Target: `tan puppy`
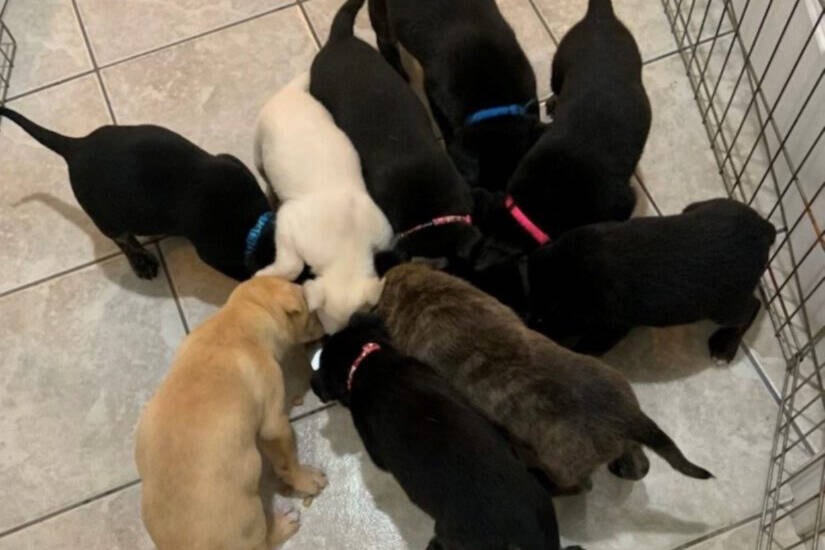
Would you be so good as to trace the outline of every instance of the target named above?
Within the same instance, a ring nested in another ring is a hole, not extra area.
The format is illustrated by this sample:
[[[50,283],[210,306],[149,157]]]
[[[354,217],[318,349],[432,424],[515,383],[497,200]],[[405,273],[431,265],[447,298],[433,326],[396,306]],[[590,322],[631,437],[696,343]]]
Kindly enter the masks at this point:
[[[309,314],[301,287],[276,277],[256,277],[238,286],[221,310],[186,337],[167,376],[143,412],[137,431],[136,462],[142,481],[142,514],[147,530],[160,550],[267,550],[285,541],[299,529],[297,513],[278,513],[272,520],[266,518],[258,489],[262,464],[259,448],[271,462],[277,475],[298,493],[316,496],[328,482],[321,471],[299,464],[293,431],[288,419],[283,378],[279,363],[293,347],[319,338],[323,331],[315,315]]]

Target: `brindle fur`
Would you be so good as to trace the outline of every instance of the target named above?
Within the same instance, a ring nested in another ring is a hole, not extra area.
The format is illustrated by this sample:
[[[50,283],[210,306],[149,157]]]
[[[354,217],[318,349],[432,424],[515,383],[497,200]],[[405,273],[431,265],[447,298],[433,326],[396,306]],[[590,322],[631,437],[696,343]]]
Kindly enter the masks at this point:
[[[645,476],[649,465],[638,443],[648,445],[678,470],[693,477],[708,478],[711,474],[688,461],[664,432],[642,412],[630,384],[621,374],[598,359],[578,354],[561,347],[540,334],[527,328],[513,311],[469,284],[420,264],[404,264],[389,270],[377,311],[384,319],[398,349],[433,366],[483,412],[506,429],[512,438],[523,445],[559,492],[568,492],[587,485],[592,470],[608,462],[613,473],[633,480]]]

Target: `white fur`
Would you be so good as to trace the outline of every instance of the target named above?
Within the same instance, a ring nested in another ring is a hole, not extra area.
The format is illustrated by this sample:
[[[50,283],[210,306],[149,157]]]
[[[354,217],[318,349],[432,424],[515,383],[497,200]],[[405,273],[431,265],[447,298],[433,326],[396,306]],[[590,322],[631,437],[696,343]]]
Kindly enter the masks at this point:
[[[259,273],[295,279],[307,264],[317,277],[305,283],[304,290],[310,309],[315,310],[328,334],[343,327],[352,314],[364,306],[376,304],[384,285],[374,271],[373,256],[376,251],[388,248],[393,234],[389,222],[367,193],[358,154],[347,136],[338,128],[329,112],[309,94],[309,74],[300,75],[270,99],[260,113],[256,129],[255,156],[257,167],[283,202],[276,215],[276,261]]]

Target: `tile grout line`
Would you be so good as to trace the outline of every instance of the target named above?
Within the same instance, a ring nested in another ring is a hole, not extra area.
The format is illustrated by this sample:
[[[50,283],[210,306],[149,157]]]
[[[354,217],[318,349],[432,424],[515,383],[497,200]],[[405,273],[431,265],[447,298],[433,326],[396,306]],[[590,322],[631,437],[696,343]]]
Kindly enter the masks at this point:
[[[103,81],[92,46],[77,4],[77,0],[71,0],[74,12],[90,59],[92,64],[94,74],[96,75],[99,86],[111,120],[113,124],[117,125],[117,120],[112,107],[108,92]]]
[[[123,251],[115,251],[81,263],[61,271],[27,282],[15,287],[0,292],[0,300],[14,294],[24,291],[31,288],[74,273],[97,264],[101,264],[120,256],[124,256]],[[149,246],[161,242],[167,238],[166,235],[158,238],[149,239],[141,243],[145,246]]]
[[[173,298],[183,327],[186,335],[190,335],[190,327],[181,303],[178,291],[174,283],[172,275],[159,242],[154,245],[169,289]]]
[[[6,530],[0,533],[0,539],[67,513],[79,508],[120,492],[137,485],[142,481],[138,478],[93,495],[79,502],[74,503]],[[324,403],[318,407],[289,418],[290,423],[298,422],[316,414],[336,407],[337,403]]]
[[[117,60],[108,62],[98,66],[94,69],[87,70],[23,92],[10,96],[5,100],[9,102],[26,97],[34,94],[72,81],[134,60],[143,57],[193,41],[272,14],[298,5],[298,0],[294,0],[286,4],[279,6],[240,20],[217,27],[159,46],[140,52],[132,54]],[[92,56],[90,44],[87,40],[87,48]],[[85,28],[81,29],[86,41]],[[75,15],[79,20],[79,12],[76,11]]]
[[[697,538],[672,548],[671,550],[685,550],[694,547],[699,544],[713,539],[726,534],[761,518],[762,514],[760,511],[743,519],[709,532]]]
[[[74,503],[44,515],[28,521],[0,533],[0,539],[34,526],[101,499],[127,489],[140,483],[140,479],[136,479],[125,483],[85,499],[82,501]]]
[[[546,20],[540,9],[535,5],[535,0],[528,0],[531,7],[538,19],[540,23],[543,27],[553,43],[557,47],[559,42],[550,28],[549,24]]]
[[[297,5],[303,17],[305,23],[308,28],[313,39],[318,49],[322,48],[322,44],[318,35],[312,23],[304,6],[305,0],[298,0]]]
[[[16,287],[0,292],[0,299],[3,299],[14,294],[18,293],[62,277],[68,275],[75,273],[97,264],[104,263],[119,256],[123,256],[123,252],[117,251],[102,256],[47,276],[28,282]]]

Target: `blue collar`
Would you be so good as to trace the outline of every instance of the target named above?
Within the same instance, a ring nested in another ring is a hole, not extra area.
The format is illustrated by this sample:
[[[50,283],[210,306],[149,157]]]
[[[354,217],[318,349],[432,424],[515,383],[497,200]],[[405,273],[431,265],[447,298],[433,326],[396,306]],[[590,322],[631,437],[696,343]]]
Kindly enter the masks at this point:
[[[244,258],[248,261],[255,252],[264,228],[268,223],[274,219],[274,215],[272,211],[266,211],[265,213],[261,214],[254,226],[249,231],[246,238],[245,254]]]
[[[508,116],[512,116],[521,117],[526,115],[528,106],[532,103],[532,100],[526,104],[514,104],[484,109],[478,111],[467,117],[465,121],[465,125],[470,126],[486,120]]]

